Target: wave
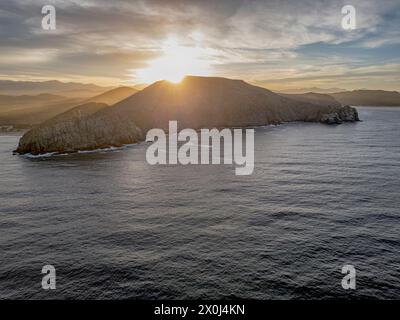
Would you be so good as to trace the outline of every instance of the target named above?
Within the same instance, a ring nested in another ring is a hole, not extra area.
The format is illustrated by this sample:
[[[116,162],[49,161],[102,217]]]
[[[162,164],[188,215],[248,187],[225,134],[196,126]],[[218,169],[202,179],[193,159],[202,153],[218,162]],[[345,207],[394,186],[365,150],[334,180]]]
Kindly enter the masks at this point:
[[[45,158],[52,157],[58,155],[62,155],[62,154],[55,152],[49,152],[51,153],[39,154],[37,155],[29,153],[25,154],[21,154],[20,156],[28,158],[34,158],[32,159],[39,158]]]
[[[30,159],[43,158],[56,157],[63,156],[67,156],[79,154],[105,153],[112,152],[118,152],[134,146],[140,145],[141,144],[145,142],[140,142],[138,143],[128,144],[121,146],[118,147],[112,146],[105,148],[101,148],[90,150],[79,150],[71,152],[65,152],[61,153],[57,152],[52,152],[41,154],[33,154],[29,153],[25,154],[20,154],[21,157],[32,158]]]

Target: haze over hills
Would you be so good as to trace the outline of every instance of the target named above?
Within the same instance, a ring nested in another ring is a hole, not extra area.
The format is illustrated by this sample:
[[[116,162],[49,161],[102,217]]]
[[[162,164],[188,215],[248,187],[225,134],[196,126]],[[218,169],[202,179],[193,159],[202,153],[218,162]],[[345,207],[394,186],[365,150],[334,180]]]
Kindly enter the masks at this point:
[[[137,90],[133,88],[127,87],[118,87],[120,88],[113,89],[102,94],[91,98],[83,102],[79,105],[59,114],[51,119],[47,119],[43,124],[43,126],[47,126],[48,121],[51,125],[63,123],[77,119],[88,116],[97,112],[130,96],[131,96],[137,92]]]
[[[180,84],[174,84],[167,81],[159,81],[109,108],[104,108],[93,114],[75,117],[66,121],[50,120],[26,133],[21,139],[16,152],[37,154],[51,152],[71,152],[81,150],[89,150],[112,146],[119,146],[144,140],[146,132],[152,128],[158,128],[167,129],[169,120],[177,120],[180,128],[246,127],[291,121],[329,122],[350,121],[358,121],[358,115],[356,109],[328,104],[316,104],[285,97],[263,88],[251,85],[241,80],[232,80],[223,78],[187,76]]]
[[[149,84],[145,84],[144,83],[140,84],[136,84],[135,83],[134,88],[139,91],[144,89],[145,88],[149,86]]]
[[[62,82],[57,80],[43,81],[39,82],[33,81],[22,81],[0,80],[0,94],[7,95],[36,95],[44,93],[50,94],[63,95],[72,98],[87,98],[96,95],[98,95],[112,89],[112,87],[104,87],[93,84],[87,84],[72,82]]]
[[[396,91],[372,90],[353,90],[355,91],[339,92],[331,94],[335,99],[343,104],[358,106],[400,106],[400,93]]]
[[[69,109],[73,106],[80,103],[81,99],[77,98],[69,98],[60,96],[45,94],[41,94],[36,96],[31,96],[27,95],[21,96],[6,96],[4,95],[0,96],[0,125],[10,127],[10,129],[24,129],[36,125],[61,113]]]
[[[125,87],[119,87],[108,91],[97,96],[91,98],[85,101],[86,102],[95,102],[104,103],[110,105],[112,105],[130,96],[139,91],[140,90],[138,90],[134,88],[123,86]]]
[[[137,92],[137,90],[129,87],[120,87],[106,92],[86,100],[79,98],[70,98],[48,94],[42,94],[35,96],[24,95],[22,96],[0,96],[0,126],[9,126],[15,128],[28,128],[41,123],[58,115],[66,112],[78,106],[80,110],[84,109],[86,104],[91,112],[100,110],[103,107],[114,104]]]
[[[16,96],[4,95],[0,95],[0,111],[4,111],[10,108],[17,108],[22,107],[26,104],[33,106],[35,105],[40,106],[44,104],[49,104],[63,101],[69,98],[59,95],[49,94],[40,94],[38,95],[24,95]]]

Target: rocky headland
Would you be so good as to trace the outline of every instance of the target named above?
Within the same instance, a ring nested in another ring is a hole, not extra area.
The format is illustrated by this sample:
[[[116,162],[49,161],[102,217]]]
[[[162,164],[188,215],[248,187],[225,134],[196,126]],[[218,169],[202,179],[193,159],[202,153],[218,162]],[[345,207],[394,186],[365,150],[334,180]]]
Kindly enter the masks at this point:
[[[241,80],[232,80],[223,78],[187,76],[180,84],[174,84],[167,81],[159,81],[139,92],[109,107],[91,102],[45,122],[26,133],[20,140],[16,153],[25,153],[38,154],[52,152],[74,152],[80,150],[90,150],[133,143],[144,140],[147,131],[153,128],[167,129],[170,120],[177,120],[180,128],[210,128],[258,126],[277,123],[297,121],[312,122],[322,122],[330,124],[358,120],[358,114],[356,109],[348,106],[342,107],[340,103],[330,97],[303,95],[280,95],[266,89],[251,85]]]

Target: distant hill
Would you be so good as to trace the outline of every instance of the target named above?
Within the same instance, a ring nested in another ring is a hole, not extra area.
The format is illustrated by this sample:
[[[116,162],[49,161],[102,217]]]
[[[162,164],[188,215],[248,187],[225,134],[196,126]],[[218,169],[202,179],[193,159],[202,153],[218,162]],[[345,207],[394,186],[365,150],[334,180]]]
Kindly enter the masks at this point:
[[[51,104],[52,103],[64,101],[68,99],[64,96],[49,94],[41,94],[37,95],[26,95],[16,96],[4,95],[0,95],[0,111],[4,111],[10,108],[17,108],[28,104],[32,106],[35,105]]]
[[[87,102],[95,102],[104,103],[110,105],[112,105],[120,101],[125,99],[139,91],[137,89],[129,87],[119,87],[114,89],[113,89],[99,95],[91,98],[86,101]]]
[[[146,84],[135,84],[134,87],[136,89],[139,91],[140,90],[142,90],[150,85]]]
[[[68,97],[81,98],[89,97],[100,94],[112,89],[112,87],[104,87],[92,84],[87,84],[71,82],[63,82],[55,80],[38,82],[32,81],[22,81],[0,80],[0,94],[7,95],[36,95],[44,93],[50,94],[63,95]]]
[[[244,127],[291,121],[303,121],[336,123],[340,121],[356,121],[358,117],[356,109],[320,105],[284,97],[264,88],[253,86],[241,80],[232,80],[223,78],[187,76],[180,84],[174,84],[167,81],[159,81],[109,108],[103,108],[98,112],[85,116],[80,116],[61,122],[56,119],[51,119],[39,126],[26,133],[20,140],[17,152],[22,153],[71,152],[79,150],[88,150],[112,146],[119,146],[144,140],[146,132],[152,128],[159,128],[168,129],[168,121],[177,120],[180,128]]]
[[[292,94],[296,94],[311,93],[309,92],[316,93],[327,94],[331,93],[340,92],[346,91],[346,90],[339,88],[325,88],[311,87],[309,88],[298,88],[283,90],[277,92],[281,93]]]
[[[400,106],[400,93],[396,91],[372,90],[353,90],[355,91],[339,92],[331,94],[335,99],[345,105],[362,106]]]
[[[300,101],[307,102],[319,105],[326,105],[330,106],[337,107],[341,106],[341,103],[339,102],[334,98],[330,95],[311,92],[307,92],[309,93],[299,94],[284,94],[280,93],[280,95],[286,97],[294,99]]]

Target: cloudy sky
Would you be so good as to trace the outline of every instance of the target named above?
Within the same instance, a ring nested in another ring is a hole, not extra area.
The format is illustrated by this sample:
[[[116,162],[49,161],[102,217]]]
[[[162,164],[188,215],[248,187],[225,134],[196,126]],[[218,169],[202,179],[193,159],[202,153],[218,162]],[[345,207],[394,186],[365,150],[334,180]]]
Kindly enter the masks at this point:
[[[27,80],[44,80],[53,79],[86,82],[108,85],[142,83],[149,79],[149,69],[162,69],[172,56],[192,73],[204,74],[243,79],[255,84],[278,90],[305,87],[337,88],[354,89],[358,88],[400,90],[400,0],[299,0],[295,1],[217,0],[69,0],[0,0],[0,79]],[[50,3],[56,8],[57,30],[42,30],[41,7]],[[340,9],[345,5],[353,5],[356,10],[356,30],[344,30],[341,23],[343,15]],[[185,56],[192,56],[197,67],[188,66],[193,62]],[[178,64],[171,64],[170,68],[180,68]]]

